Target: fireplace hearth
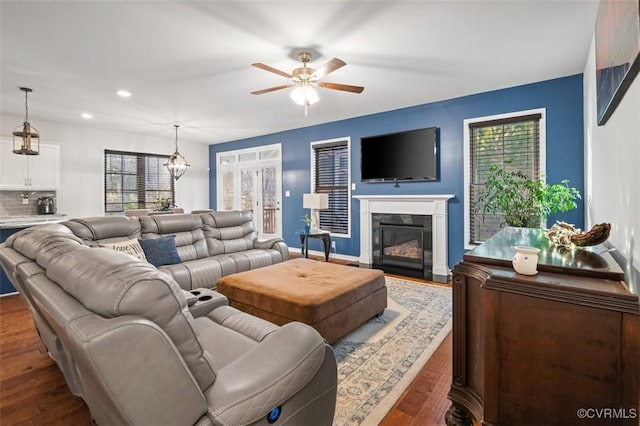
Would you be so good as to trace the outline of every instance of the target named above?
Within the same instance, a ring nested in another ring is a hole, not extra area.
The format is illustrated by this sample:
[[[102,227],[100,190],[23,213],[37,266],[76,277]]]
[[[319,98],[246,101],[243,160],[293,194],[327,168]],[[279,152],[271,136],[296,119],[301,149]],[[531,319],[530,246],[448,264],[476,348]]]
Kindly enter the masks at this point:
[[[389,273],[432,280],[432,217],[428,215],[394,214],[372,214],[372,249],[373,261],[372,266]]]

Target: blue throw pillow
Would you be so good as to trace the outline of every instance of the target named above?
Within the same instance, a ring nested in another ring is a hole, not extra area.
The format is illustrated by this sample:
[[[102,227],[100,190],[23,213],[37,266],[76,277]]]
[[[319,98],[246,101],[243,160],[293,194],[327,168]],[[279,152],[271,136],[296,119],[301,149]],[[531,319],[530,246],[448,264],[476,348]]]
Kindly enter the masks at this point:
[[[183,262],[182,261],[177,252],[175,240],[175,236],[172,235],[153,239],[139,239],[140,244],[144,252],[147,261],[157,267],[163,265],[169,265]]]

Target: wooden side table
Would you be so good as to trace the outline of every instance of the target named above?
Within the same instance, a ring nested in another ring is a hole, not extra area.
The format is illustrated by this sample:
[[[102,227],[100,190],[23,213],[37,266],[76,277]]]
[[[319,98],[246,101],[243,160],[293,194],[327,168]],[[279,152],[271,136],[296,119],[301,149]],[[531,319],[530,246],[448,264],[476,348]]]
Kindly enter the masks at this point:
[[[304,257],[308,259],[308,240],[312,238],[316,238],[322,240],[324,249],[325,257],[325,261],[328,262],[331,245],[331,240],[330,233],[325,231],[311,232],[307,233],[303,230],[295,232],[299,235],[301,244],[301,252]]]

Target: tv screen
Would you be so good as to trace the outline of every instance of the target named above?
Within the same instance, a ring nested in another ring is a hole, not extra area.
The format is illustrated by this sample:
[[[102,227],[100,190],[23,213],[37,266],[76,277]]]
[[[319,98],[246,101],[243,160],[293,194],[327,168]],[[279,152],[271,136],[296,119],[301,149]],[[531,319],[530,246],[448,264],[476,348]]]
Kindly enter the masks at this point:
[[[433,181],[438,179],[438,131],[436,127],[361,138],[361,181],[366,182],[399,181]]]

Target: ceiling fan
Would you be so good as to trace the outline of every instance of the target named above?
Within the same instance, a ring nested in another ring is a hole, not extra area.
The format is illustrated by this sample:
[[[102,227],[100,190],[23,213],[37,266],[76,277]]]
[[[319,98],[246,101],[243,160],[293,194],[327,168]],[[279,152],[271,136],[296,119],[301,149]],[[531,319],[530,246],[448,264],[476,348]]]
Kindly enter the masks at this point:
[[[290,73],[282,71],[262,63],[253,63],[252,66],[280,75],[291,80],[291,83],[281,85],[252,92],[251,94],[258,95],[288,88],[295,87],[291,94],[291,98],[297,103],[304,106],[306,115],[308,106],[317,102],[319,98],[313,87],[317,87],[354,93],[361,93],[365,87],[318,81],[330,73],[346,65],[345,62],[337,58],[333,58],[316,70],[306,65],[311,60],[311,54],[307,52],[299,52],[298,57],[304,66],[296,68]]]

